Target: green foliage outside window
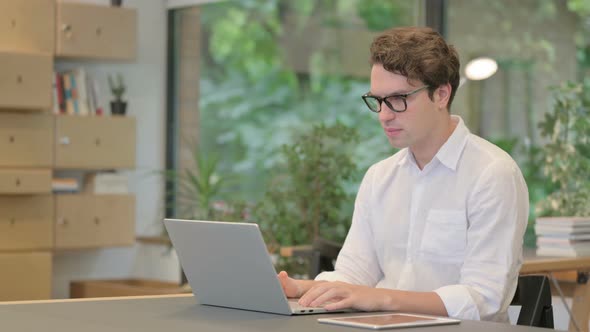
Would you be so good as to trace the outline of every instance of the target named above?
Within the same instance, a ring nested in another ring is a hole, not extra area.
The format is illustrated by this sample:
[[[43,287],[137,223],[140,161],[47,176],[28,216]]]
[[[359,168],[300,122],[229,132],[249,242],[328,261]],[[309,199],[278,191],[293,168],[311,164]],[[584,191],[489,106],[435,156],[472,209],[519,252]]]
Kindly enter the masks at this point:
[[[228,185],[232,200],[250,201],[250,205],[258,204],[253,216],[265,222],[296,215],[296,204],[275,207],[274,212],[268,204],[287,194],[284,190],[295,189],[275,186],[278,181],[304,181],[298,172],[289,179],[277,175],[283,170],[299,163],[293,149],[303,143],[298,140],[310,134],[309,129],[322,127],[326,130],[337,124],[353,128],[358,135],[358,143],[345,149],[356,165],[342,183],[344,192],[349,196],[354,194],[363,174],[369,165],[394,153],[374,116],[365,109],[359,97],[369,89],[368,73],[370,69],[367,62],[367,77],[354,77],[343,72],[327,72],[324,68],[338,68],[340,59],[334,50],[321,50],[312,55],[307,70],[303,72],[290,68],[287,53],[281,42],[286,36],[285,22],[287,14],[296,16],[296,33],[304,33],[314,17],[325,27],[346,29],[359,23],[372,32],[398,25],[414,25],[415,5],[413,1],[377,0],[296,0],[242,0],[215,3],[202,6],[201,21],[203,30],[200,102],[201,136],[199,149],[204,156],[220,153],[221,162],[216,164],[217,174],[231,174],[238,180]],[[532,208],[552,191],[556,186],[548,181],[539,166],[547,152],[540,147],[521,144],[505,139],[505,148],[519,163],[529,187]],[[283,221],[278,221],[274,234],[266,234],[269,241],[285,245],[303,243],[314,232],[296,223],[290,227],[300,227],[290,232]],[[546,50],[542,63],[553,63],[553,46],[544,40],[522,40],[514,38],[506,41],[508,48],[526,56],[536,52],[526,50]],[[568,9],[587,17],[590,13],[586,0],[567,0]],[[545,1],[538,8],[537,19],[544,20],[552,16],[555,10],[553,1]],[[588,62],[587,40],[581,35],[575,38],[579,46],[578,59],[581,64]],[[512,33],[511,22],[505,22],[498,27],[508,34]],[[325,236],[342,237],[341,228],[336,227],[334,233]],[[506,8],[491,1],[490,7],[497,6],[500,12]],[[359,40],[348,40],[346,44],[356,45]],[[536,211],[531,209],[531,222],[536,217]],[[318,36],[302,36],[311,40]],[[571,153],[571,149],[561,153]]]
[[[277,167],[264,197],[254,211],[255,217],[262,226],[267,243],[272,246],[308,244],[318,237],[343,243],[350,224],[354,197],[345,190],[345,183],[355,182],[356,164],[352,157],[351,148],[358,140],[358,135],[355,129],[338,123],[331,126],[320,124],[295,138],[293,142],[282,147],[281,151],[284,161]]]
[[[552,112],[545,114],[545,118],[540,124],[541,133],[548,141],[543,148],[545,157],[544,172],[558,188],[538,205],[539,215],[546,216],[590,216],[590,80],[580,83],[565,82],[553,90],[554,102]]]
[[[355,129],[359,134],[359,142],[350,153],[358,164],[358,170],[355,176],[358,182],[369,165],[388,156],[393,152],[382,132],[376,116],[367,111],[360,98],[369,88],[368,76],[370,71],[367,49],[366,78],[352,77],[345,73],[327,73],[321,69],[328,67],[338,67],[339,58],[331,55],[330,50],[323,50],[312,54],[307,72],[299,72],[289,66],[287,52],[281,43],[285,36],[285,15],[290,14],[298,18],[296,30],[305,30],[311,14],[326,27],[341,27],[350,25],[350,17],[356,17],[366,26],[376,26],[381,18],[370,13],[379,9],[396,17],[403,17],[405,25],[413,21],[413,7],[404,1],[392,1],[402,5],[392,6],[390,0],[350,1],[321,1],[247,0],[243,1],[217,3],[204,6],[201,14],[204,40],[200,98],[201,122],[201,148],[205,154],[222,151],[220,169],[222,173],[242,175],[234,191],[243,200],[261,199],[270,179],[268,173],[285,158],[278,151],[282,145],[290,143],[293,137],[317,124],[333,125],[338,122]],[[357,189],[353,184],[345,188],[350,195]],[[396,24],[390,20],[389,26]]]

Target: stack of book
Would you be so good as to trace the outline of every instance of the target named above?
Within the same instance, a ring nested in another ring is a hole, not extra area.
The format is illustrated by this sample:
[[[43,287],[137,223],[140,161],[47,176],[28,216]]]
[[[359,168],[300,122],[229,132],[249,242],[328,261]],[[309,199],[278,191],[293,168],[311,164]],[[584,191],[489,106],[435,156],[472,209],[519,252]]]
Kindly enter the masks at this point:
[[[536,252],[538,256],[554,256],[567,257],[590,256],[590,217],[552,217],[548,218],[537,218],[535,225],[535,231],[537,238],[537,248]]]
[[[97,82],[93,77],[82,68],[76,68],[65,72],[55,72],[53,79],[53,114],[80,115],[101,115],[104,111],[99,103],[100,95]]]
[[[52,181],[52,188],[53,192],[59,193],[64,192],[78,192],[80,188],[77,179],[73,178],[53,178]]]

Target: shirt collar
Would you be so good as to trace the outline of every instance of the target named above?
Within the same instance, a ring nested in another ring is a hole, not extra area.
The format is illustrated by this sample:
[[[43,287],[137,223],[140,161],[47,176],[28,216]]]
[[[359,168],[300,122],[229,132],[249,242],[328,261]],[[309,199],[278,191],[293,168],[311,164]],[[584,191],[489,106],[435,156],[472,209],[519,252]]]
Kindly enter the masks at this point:
[[[411,154],[408,148],[404,148],[403,150],[398,153],[401,153],[402,154],[397,164],[401,166],[411,164],[416,164],[415,160],[412,153]]]
[[[452,121],[457,123],[456,127],[451,135],[439,150],[435,156],[440,162],[448,168],[454,171],[456,168],[467,141],[467,138],[470,133],[468,128],[465,125],[461,117],[454,115],[451,116]]]
[[[434,158],[438,159],[443,165],[452,170],[456,170],[457,165],[462,152],[466,143],[468,134],[470,133],[461,117],[456,115],[450,115],[453,122],[458,123],[452,134],[438,151]],[[408,148],[405,148],[400,152],[402,155],[398,162],[400,166],[409,164],[413,164],[417,165],[413,155]]]

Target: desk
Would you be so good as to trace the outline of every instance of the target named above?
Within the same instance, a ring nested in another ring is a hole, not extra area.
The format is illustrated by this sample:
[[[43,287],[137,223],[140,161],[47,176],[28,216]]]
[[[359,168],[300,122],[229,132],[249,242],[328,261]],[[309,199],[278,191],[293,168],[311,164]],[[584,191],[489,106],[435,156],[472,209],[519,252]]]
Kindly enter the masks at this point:
[[[18,332],[25,331],[96,332],[153,332],[172,331],[176,332],[267,331],[297,332],[302,331],[315,331],[320,332],[337,331],[344,332],[365,330],[321,324],[315,319],[329,315],[286,316],[215,307],[197,305],[192,295],[175,295],[128,298],[112,298],[73,300],[35,301],[21,304],[9,303],[0,303],[0,318],[2,331]],[[403,331],[418,332],[466,332],[476,331],[481,332],[548,331],[544,329],[489,322],[463,321],[459,325],[403,329]],[[347,314],[332,314],[334,316]]]
[[[570,258],[566,257],[540,257],[535,255],[533,250],[525,249],[524,254],[524,262],[521,269],[521,274],[553,274],[554,272],[575,271],[578,273],[585,273],[590,271],[590,257],[574,257]],[[565,282],[560,282],[560,288],[562,288],[564,295],[572,297],[572,314],[582,331],[589,331],[590,307],[590,285],[587,281],[587,277],[570,280]],[[575,326],[570,319],[569,331],[576,331]],[[552,295],[559,295],[553,288]]]

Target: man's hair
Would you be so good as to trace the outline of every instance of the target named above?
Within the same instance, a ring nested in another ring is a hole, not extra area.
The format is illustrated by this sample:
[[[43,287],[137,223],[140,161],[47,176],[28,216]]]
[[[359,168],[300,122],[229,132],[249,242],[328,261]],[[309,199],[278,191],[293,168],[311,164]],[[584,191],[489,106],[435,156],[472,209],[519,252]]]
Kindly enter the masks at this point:
[[[370,49],[371,55],[370,59],[371,65],[381,64],[387,71],[405,76],[410,80],[418,80],[429,86],[429,98],[433,98],[434,91],[443,84],[450,83],[452,90],[447,107],[449,111],[460,80],[460,63],[456,49],[451,45],[447,44],[443,37],[433,29],[426,27],[397,27],[383,32],[374,39]]]

